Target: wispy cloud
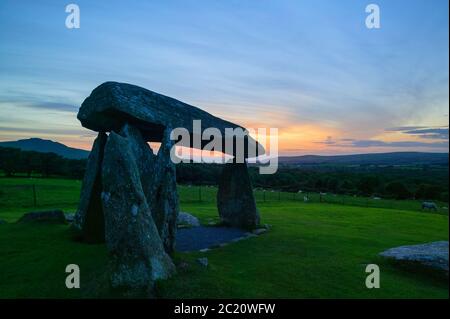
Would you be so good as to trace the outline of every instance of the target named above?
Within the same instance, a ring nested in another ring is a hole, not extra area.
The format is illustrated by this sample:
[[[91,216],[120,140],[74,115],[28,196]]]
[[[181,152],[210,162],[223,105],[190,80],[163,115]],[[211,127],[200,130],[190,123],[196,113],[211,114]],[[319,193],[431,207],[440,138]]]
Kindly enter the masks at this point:
[[[389,128],[385,130],[388,132],[399,132],[403,134],[413,136],[424,139],[448,140],[449,140],[449,130],[448,126],[446,127],[438,127],[416,126],[405,126],[401,127]]]
[[[337,148],[335,147],[344,148],[406,148],[448,148],[448,142],[444,141],[431,142],[413,141],[408,140],[406,141],[385,141],[377,139],[360,139],[344,138],[336,140],[329,136],[323,141],[314,142],[317,144],[321,144],[330,147]]]
[[[439,148],[449,147],[447,142],[434,142],[430,143],[417,141],[404,141],[388,142],[380,140],[356,140],[347,145],[343,144],[340,146],[348,146],[360,148],[381,147],[407,148],[416,147]]]
[[[41,101],[33,101],[25,99],[8,99],[0,98],[0,103],[5,104],[19,105],[23,107],[41,110],[50,110],[64,112],[71,112],[76,113],[79,107],[73,104],[63,102]]]
[[[449,129],[447,128],[437,128],[435,129],[430,128],[426,129],[420,129],[412,130],[404,132],[404,134],[414,135],[420,137],[420,138],[431,139],[435,139],[448,140],[449,138]]]
[[[62,135],[70,135],[88,137],[93,137],[97,133],[88,131],[85,129],[80,127],[79,129],[57,128],[36,128],[16,127],[0,126],[0,132],[7,132],[28,133],[31,135],[35,134]]]
[[[415,130],[427,128],[426,126],[400,126],[398,127],[386,128],[385,130],[388,132],[402,132],[410,130]]]
[[[42,102],[40,103],[35,103],[27,104],[27,107],[35,108],[40,109],[46,109],[59,111],[70,112],[76,112],[78,111],[78,107],[74,105],[70,104],[55,102]]]

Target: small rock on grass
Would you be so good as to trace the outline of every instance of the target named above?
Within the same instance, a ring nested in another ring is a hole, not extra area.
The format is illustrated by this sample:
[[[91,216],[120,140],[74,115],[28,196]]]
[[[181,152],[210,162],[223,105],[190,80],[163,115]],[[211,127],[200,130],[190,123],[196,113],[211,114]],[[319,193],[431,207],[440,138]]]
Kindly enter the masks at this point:
[[[57,223],[64,224],[66,223],[66,219],[62,210],[53,210],[53,211],[49,211],[31,212],[24,214],[18,221],[18,223],[40,222],[44,222]]]
[[[265,228],[257,228],[259,229],[254,229],[253,232],[253,234],[258,235],[260,235],[267,232],[267,229]]]
[[[181,262],[177,264],[177,269],[182,272],[185,271],[187,271],[189,269],[190,265],[188,262],[184,261]]]
[[[75,215],[74,213],[65,213],[65,218],[67,222],[72,223],[74,221]]]
[[[179,226],[177,227],[184,226],[196,227],[200,226],[200,223],[197,217],[193,216],[193,215],[186,212],[179,212],[177,219],[177,223]]]
[[[198,258],[197,261],[201,266],[206,267],[208,266],[208,258],[206,257],[200,257],[202,258]]]

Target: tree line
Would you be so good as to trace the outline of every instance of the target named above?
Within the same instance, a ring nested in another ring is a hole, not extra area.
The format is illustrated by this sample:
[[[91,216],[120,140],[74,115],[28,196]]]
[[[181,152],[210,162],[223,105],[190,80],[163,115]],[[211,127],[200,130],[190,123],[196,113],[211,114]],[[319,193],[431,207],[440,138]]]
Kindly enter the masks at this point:
[[[10,148],[0,147],[0,170],[2,170],[5,176],[12,177],[20,174],[24,174],[28,177],[35,176],[47,177],[58,176],[76,179],[82,179],[85,171],[87,160],[68,159],[54,153],[44,153],[32,151],[23,151],[17,148]]]
[[[257,167],[249,167],[250,176],[254,187],[289,192],[323,192],[327,193],[378,197],[398,199],[415,199],[448,201],[448,166],[429,166],[425,165],[397,167],[389,166],[339,166],[335,165],[307,166],[297,167],[282,166],[274,175],[260,175]],[[48,177],[55,176],[77,179],[83,179],[86,166],[86,160],[67,159],[53,153],[42,153],[30,151],[22,151],[16,148],[6,148],[0,147],[0,169],[4,175],[10,177],[19,175]],[[220,177],[221,165],[214,164],[180,163],[177,167],[177,182],[181,184],[204,185],[217,185]]]
[[[254,187],[289,192],[317,192],[347,195],[369,196],[396,199],[408,199],[437,200],[448,202],[449,198],[448,193],[448,166],[430,166],[426,165],[397,167],[391,166],[376,166],[364,165],[360,166],[306,165],[301,167],[281,166],[275,174],[267,175],[260,175],[258,167],[249,167],[249,173]],[[197,164],[179,163],[177,167],[177,181],[182,184],[205,185],[217,185],[220,177],[221,166],[216,164]]]

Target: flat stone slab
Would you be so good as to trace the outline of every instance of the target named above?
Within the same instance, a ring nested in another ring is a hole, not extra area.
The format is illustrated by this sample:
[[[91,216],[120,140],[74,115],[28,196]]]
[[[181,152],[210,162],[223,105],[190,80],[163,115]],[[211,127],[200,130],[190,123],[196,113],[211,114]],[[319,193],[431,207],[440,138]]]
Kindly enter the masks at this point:
[[[175,250],[180,252],[197,251],[204,250],[213,246],[218,246],[224,243],[230,242],[238,238],[245,237],[247,233],[241,229],[225,227],[209,227],[201,226],[197,227],[178,229],[176,236],[176,243]]]
[[[392,248],[380,253],[380,256],[396,260],[396,261],[408,263],[417,263],[427,267],[448,272],[449,268],[449,241],[439,241],[425,244],[403,246]]]
[[[18,223],[22,223],[41,222],[58,223],[62,224],[66,223],[66,219],[64,214],[63,211],[59,210],[53,210],[51,211],[46,211],[30,212],[23,215],[18,221]]]
[[[213,127],[219,130],[224,138],[226,128],[243,128],[238,125],[214,116],[199,108],[135,85],[115,82],[105,82],[93,90],[89,97],[85,99],[80,108],[77,116],[83,127],[100,132],[118,131],[126,123],[131,124],[139,129],[144,139],[151,142],[162,142],[164,128],[186,128],[192,138],[195,134],[202,143],[202,147],[210,142],[201,139],[201,132],[196,133],[193,124],[193,120],[201,120],[202,129]],[[256,142],[252,137],[246,137],[251,148],[258,149],[258,156],[265,153],[264,147]],[[188,147],[191,146],[183,141],[181,145]]]

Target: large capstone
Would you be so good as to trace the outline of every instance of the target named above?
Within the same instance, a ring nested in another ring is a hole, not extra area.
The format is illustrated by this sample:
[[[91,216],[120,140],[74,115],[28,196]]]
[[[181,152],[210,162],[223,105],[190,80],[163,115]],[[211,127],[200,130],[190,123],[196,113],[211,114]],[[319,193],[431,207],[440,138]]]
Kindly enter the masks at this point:
[[[82,231],[84,240],[88,242],[104,242],[104,219],[100,197],[102,189],[101,173],[101,169],[103,158],[104,147],[106,143],[107,137],[106,133],[100,132],[94,143],[88,159],[86,170],[82,184],[80,200],[76,214],[74,219],[73,226]]]
[[[145,140],[153,142],[161,142],[166,128],[184,128],[189,132],[191,141],[179,141],[178,146],[197,147],[192,141],[196,136],[201,143],[201,148],[210,142],[210,140],[202,140],[201,132],[194,131],[194,120],[200,120],[202,129],[209,128],[215,128],[219,130],[223,138],[222,145],[225,145],[226,128],[246,130],[238,125],[218,118],[196,107],[171,98],[131,84],[112,82],[105,82],[93,90],[89,97],[83,102],[77,116],[83,126],[94,131],[119,131],[126,122],[138,128]],[[251,157],[264,154],[264,148],[251,137],[247,135],[243,137],[229,137],[235,143],[244,140],[249,148],[244,150],[244,157]],[[234,150],[229,149],[230,154],[234,155]],[[247,152],[253,150],[251,154]]]
[[[155,280],[168,278],[175,270],[173,263],[165,251],[142,187],[138,166],[134,153],[127,139],[111,131],[105,147],[102,174],[103,184],[102,201],[105,220],[105,234],[106,244],[111,256],[111,282],[113,287],[123,286],[137,288],[148,287],[152,285]]]
[[[217,204],[220,218],[223,223],[231,226],[248,229],[256,228],[260,221],[259,213],[256,206],[251,183],[246,163],[235,163],[231,162],[224,165],[222,173],[219,182],[219,187],[217,197]]]

